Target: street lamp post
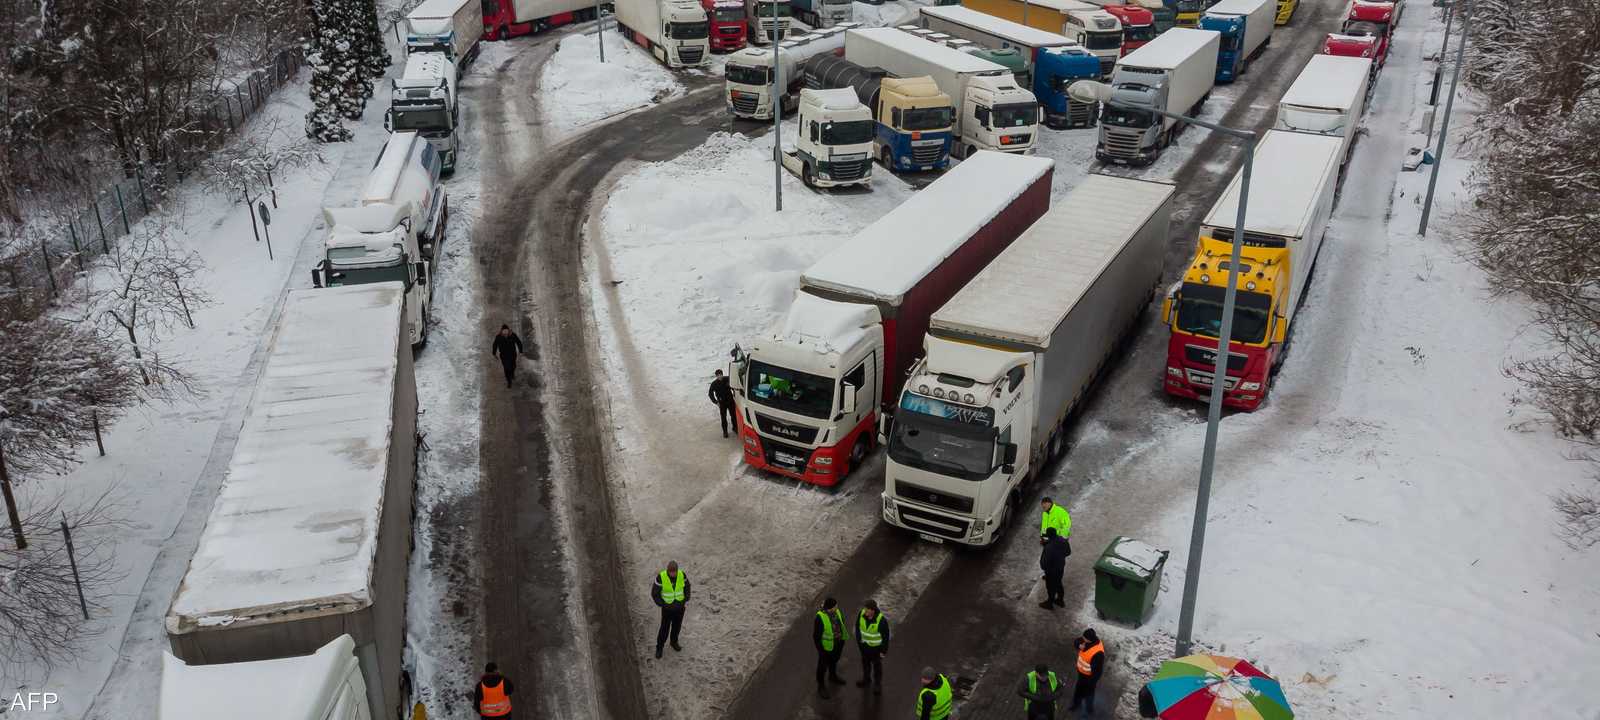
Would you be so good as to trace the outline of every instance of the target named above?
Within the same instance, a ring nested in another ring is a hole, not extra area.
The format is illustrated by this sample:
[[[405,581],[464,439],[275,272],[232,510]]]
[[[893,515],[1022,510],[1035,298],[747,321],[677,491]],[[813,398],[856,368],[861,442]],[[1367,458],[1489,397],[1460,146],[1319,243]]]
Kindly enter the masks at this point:
[[[1418,236],[1425,236],[1430,217],[1439,171],[1443,161],[1444,148],[1460,74],[1464,59],[1464,53],[1469,34],[1472,17],[1472,0],[1467,0],[1462,12],[1461,37],[1458,41],[1457,53],[1439,136],[1437,140],[1429,181],[1419,223]],[[1441,54],[1440,63],[1444,60]]]
[[[1254,154],[1256,133],[1223,126],[1159,109],[1121,104],[1113,100],[1110,86],[1096,81],[1080,80],[1068,86],[1068,95],[1082,102],[1098,102],[1103,105],[1150,112],[1216,131],[1241,141],[1245,148],[1240,194],[1233,231],[1219,337],[1208,405],[1207,424],[1196,501],[1175,652],[1176,657],[1187,655],[1191,647],[1194,613],[1203,549],[1218,434],[1237,292],[1238,268],[1240,263]]]
[[[772,2],[773,33],[772,37],[773,53],[773,83],[771,93],[771,107],[773,119],[774,150],[773,154],[775,178],[775,211],[782,211],[781,185],[782,181],[781,116],[782,111],[781,76],[782,68],[779,56],[779,47],[781,43],[778,38],[778,2]],[[755,31],[760,32],[758,23]]]

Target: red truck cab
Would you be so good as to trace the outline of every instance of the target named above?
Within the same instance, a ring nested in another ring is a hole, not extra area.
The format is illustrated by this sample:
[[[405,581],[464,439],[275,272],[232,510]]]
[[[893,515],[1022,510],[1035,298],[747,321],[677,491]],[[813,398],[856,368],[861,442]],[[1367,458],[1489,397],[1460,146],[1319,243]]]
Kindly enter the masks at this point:
[[[1347,21],[1341,32],[1327,34],[1320,54],[1348,57],[1367,58],[1373,60],[1372,71],[1374,76],[1383,65],[1386,59],[1390,39],[1383,27],[1370,21]]]
[[[1121,56],[1126,55],[1151,41],[1155,37],[1154,16],[1150,10],[1136,5],[1126,4],[1107,4],[1100,7],[1118,19],[1122,23],[1124,34]]]
[[[709,42],[712,52],[732,52],[744,48],[747,43],[746,12],[742,0],[702,0],[702,4],[706,12],[710,30]]]

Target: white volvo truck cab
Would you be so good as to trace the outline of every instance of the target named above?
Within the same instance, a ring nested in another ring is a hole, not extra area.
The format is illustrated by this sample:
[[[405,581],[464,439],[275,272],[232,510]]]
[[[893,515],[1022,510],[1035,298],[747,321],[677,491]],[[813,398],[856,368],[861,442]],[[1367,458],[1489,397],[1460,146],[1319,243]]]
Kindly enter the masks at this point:
[[[1022,88],[1011,73],[998,71],[974,77],[968,84],[961,111],[962,142],[966,147],[963,158],[979,150],[991,150],[1016,154],[1032,154],[1035,148],[1041,114],[1036,96],[1030,91]]]

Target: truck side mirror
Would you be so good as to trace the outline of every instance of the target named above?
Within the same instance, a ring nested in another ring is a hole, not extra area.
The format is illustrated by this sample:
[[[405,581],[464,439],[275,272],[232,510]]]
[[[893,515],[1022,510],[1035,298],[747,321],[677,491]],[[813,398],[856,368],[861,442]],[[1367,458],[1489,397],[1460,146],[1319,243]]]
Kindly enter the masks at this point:
[[[1274,319],[1272,333],[1272,344],[1282,344],[1286,339],[1288,327],[1288,321],[1282,315],[1276,315]]]
[[[1003,464],[1007,466],[1012,466],[1016,461],[1018,453],[1018,445],[1015,443],[1007,443],[1004,447]]]
[[[879,413],[878,426],[877,441],[879,445],[887,445],[890,432],[892,428],[892,417],[885,413]]]
[[[417,284],[422,285],[427,285],[427,268],[425,262],[418,262],[414,264],[415,274],[417,278]]]
[[[1176,298],[1176,294],[1169,294],[1163,299],[1161,313],[1162,320],[1163,324],[1168,325],[1172,322],[1172,312]]]
[[[855,385],[848,383],[843,383],[842,388],[841,409],[844,414],[853,414],[857,408],[857,389]]]
[[[386,131],[392,131],[392,121],[393,111],[390,110],[385,112],[384,121],[384,127]]]
[[[318,265],[313,267],[310,271],[314,288],[323,288],[323,278],[322,276],[324,264],[320,262]]]

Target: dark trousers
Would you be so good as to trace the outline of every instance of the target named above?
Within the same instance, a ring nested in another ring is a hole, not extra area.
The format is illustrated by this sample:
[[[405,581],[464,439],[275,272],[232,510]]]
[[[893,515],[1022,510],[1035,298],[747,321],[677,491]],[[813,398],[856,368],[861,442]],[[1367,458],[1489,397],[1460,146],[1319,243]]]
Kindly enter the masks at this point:
[[[1097,681],[1086,676],[1079,675],[1074,691],[1072,700],[1068,710],[1070,712],[1079,708],[1080,704],[1084,707],[1082,717],[1090,717],[1094,711],[1094,697]]]
[[[734,405],[730,403],[728,404],[719,404],[719,419],[723,436],[728,438],[730,427],[736,432],[738,428]]]
[[[837,647],[831,651],[818,650],[818,656],[816,670],[816,681],[819,686],[823,685],[826,679],[839,677],[837,667],[842,655],[842,647]]]
[[[513,382],[516,366],[516,357],[513,355],[502,354],[501,358],[501,362],[506,380],[507,387],[511,387]]]
[[[1057,575],[1054,576],[1046,574],[1044,580],[1048,595],[1047,601],[1064,606],[1064,587],[1063,576]]]
[[[877,682],[881,687],[883,674],[882,663],[882,655],[879,649],[860,645],[862,660],[862,681],[868,683]]]
[[[661,607],[661,619],[655,648],[659,652],[670,639],[672,645],[677,646],[685,609],[683,605],[677,603]]]

